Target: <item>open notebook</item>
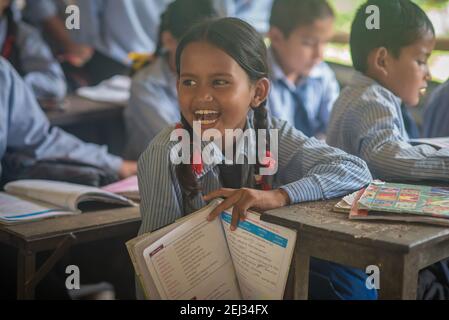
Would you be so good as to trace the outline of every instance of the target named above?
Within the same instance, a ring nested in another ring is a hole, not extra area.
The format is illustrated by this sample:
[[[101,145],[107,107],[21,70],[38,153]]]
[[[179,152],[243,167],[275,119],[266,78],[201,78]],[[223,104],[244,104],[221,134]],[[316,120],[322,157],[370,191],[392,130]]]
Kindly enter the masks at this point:
[[[7,184],[5,187],[6,192],[0,192],[0,223],[7,224],[13,224],[28,221],[33,221],[52,217],[77,214],[87,211],[94,206],[98,208],[102,207],[129,206],[135,206],[136,204],[130,200],[122,196],[96,188],[61,182],[42,180],[22,180]]]

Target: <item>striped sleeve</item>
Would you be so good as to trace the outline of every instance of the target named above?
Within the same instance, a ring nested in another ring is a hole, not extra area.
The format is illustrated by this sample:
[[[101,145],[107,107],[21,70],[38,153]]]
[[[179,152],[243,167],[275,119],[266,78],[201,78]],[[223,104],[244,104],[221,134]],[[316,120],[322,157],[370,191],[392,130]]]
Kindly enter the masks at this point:
[[[174,177],[175,172],[169,158],[168,146],[160,144],[152,143],[144,153],[139,160],[138,167],[139,189],[142,196],[140,209],[142,218],[141,228],[138,234],[142,234],[154,231],[172,223],[182,216],[182,197],[179,185]]]
[[[362,188],[371,181],[371,175],[364,161],[356,157],[350,155],[338,149],[330,147],[324,143],[314,138],[308,138],[300,132],[285,124],[280,133],[281,141],[279,147],[279,167],[281,184],[284,184],[281,188],[287,192],[292,203],[328,199],[348,194]]]
[[[358,142],[359,154],[368,164],[373,174],[377,177],[383,179],[424,180],[436,180],[449,181],[449,149],[436,150],[435,148],[426,145],[414,146],[410,145],[401,132],[398,117],[391,106],[373,101],[367,101],[360,105],[354,114],[355,117],[352,122],[353,135],[359,137]],[[346,125],[342,130],[351,130]]]

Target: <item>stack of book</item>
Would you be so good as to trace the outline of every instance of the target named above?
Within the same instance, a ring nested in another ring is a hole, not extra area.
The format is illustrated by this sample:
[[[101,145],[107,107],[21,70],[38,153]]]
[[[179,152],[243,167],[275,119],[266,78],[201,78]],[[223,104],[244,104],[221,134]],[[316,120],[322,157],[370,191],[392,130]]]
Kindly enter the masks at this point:
[[[360,190],[356,193],[346,197],[334,207],[334,211],[339,212],[349,213],[349,218],[356,220],[387,220],[409,222],[425,223],[445,226],[449,226],[449,188],[411,185],[407,184],[399,184],[379,182],[375,181],[365,189]]]

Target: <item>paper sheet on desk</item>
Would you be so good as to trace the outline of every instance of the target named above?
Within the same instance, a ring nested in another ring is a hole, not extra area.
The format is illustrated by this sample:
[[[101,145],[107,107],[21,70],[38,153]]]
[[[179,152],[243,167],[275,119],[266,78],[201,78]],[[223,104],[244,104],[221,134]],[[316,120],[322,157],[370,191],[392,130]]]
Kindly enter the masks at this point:
[[[91,100],[103,102],[122,103],[127,103],[130,97],[130,93],[131,81],[130,77],[118,75],[102,82],[96,86],[92,87],[85,87],[77,89],[77,94],[82,97],[87,98]]]

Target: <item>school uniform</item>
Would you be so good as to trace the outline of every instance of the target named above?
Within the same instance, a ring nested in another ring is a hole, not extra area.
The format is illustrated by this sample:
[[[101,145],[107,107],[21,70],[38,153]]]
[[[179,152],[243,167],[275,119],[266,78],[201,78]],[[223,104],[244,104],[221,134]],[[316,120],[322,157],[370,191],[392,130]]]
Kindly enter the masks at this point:
[[[125,112],[125,116],[128,140],[126,154],[127,159],[137,159],[156,135],[165,128],[170,125],[180,121],[180,112],[176,87],[177,78],[175,73],[171,70],[165,57],[159,57],[158,59],[137,73],[133,78],[131,88],[131,94],[128,106]]]
[[[449,181],[449,149],[437,150],[427,145],[411,146],[409,142],[409,136],[406,131],[401,110],[402,103],[401,99],[372,79],[358,72],[353,77],[348,87],[344,89],[334,106],[327,134],[327,142],[332,146],[340,148],[349,153],[360,157],[366,161],[371,171],[376,178],[388,180],[396,179],[405,180],[432,180]]]
[[[424,119],[424,131],[423,133],[424,137],[432,138],[435,137],[449,137],[449,80],[446,83],[436,88],[434,92],[430,96],[425,108]]]
[[[273,116],[286,121],[297,129],[301,131],[308,136],[316,136],[325,134],[333,105],[339,94],[339,86],[334,73],[327,64],[323,62],[314,67],[309,76],[301,80],[295,84],[288,80],[275,58],[272,50],[270,50],[269,57],[269,61],[271,68],[271,81],[272,85],[268,103],[269,108]]]
[[[267,33],[269,29],[269,22],[272,6],[273,0],[213,0],[216,9],[220,16],[233,17],[239,18],[247,22],[253,26],[256,30],[263,34]]]
[[[59,15],[60,12],[58,7],[64,5],[66,1],[62,0],[27,0],[24,8],[22,11],[23,18],[28,22],[32,24],[37,26],[47,19],[51,17]]]
[[[360,188],[370,182],[371,176],[364,162],[337,149],[332,148],[314,138],[308,138],[285,122],[273,119],[270,128],[279,130],[278,173],[270,178],[273,188],[282,188],[289,196],[292,204],[342,196]],[[255,188],[254,165],[244,164],[235,166],[230,172],[239,170],[233,179],[235,183],[230,183],[223,172],[223,165],[217,165],[204,163],[202,172],[195,175],[203,189],[202,193],[190,201],[176,178],[176,169],[170,160],[170,152],[178,142],[170,142],[170,136],[174,127],[169,127],[162,131],[151,143],[139,160],[139,187],[143,196],[141,206],[142,223],[139,233],[143,234],[158,229],[174,222],[185,214],[189,214],[205,206],[202,196],[225,186]],[[358,298],[376,298],[375,292],[367,290],[365,286],[366,275],[362,271],[323,262],[326,266],[318,261],[314,261],[323,268],[316,271],[322,281],[314,282],[319,284],[321,291],[319,297],[324,298],[328,297],[353,299]],[[254,128],[251,112],[245,128]],[[213,144],[202,143],[207,148],[214,148]],[[255,141],[250,140],[247,146],[255,146]],[[246,148],[243,153],[247,158],[250,151]],[[331,279],[336,279],[338,283],[330,284]],[[342,274],[339,268],[343,268],[347,274]],[[337,290],[331,289],[338,286]]]
[[[23,153],[37,160],[51,159],[74,160],[113,171],[118,172],[122,164],[122,159],[109,154],[106,148],[92,144],[85,143],[58,128],[51,127],[48,120],[36,101],[32,92],[8,62],[0,56],[0,161],[4,156],[6,151],[14,153]],[[0,165],[0,178],[2,169]]]
[[[150,53],[155,51],[158,39],[158,33],[161,15],[172,0],[140,0],[126,1],[104,0],[78,0],[77,3],[80,9],[80,22],[82,26],[81,30],[90,45],[104,55],[118,62],[129,66],[131,62],[128,58],[129,52]]]
[[[61,67],[44,41],[41,37],[38,31],[31,26],[21,21],[14,21],[10,10],[7,10],[5,14],[0,19],[0,44],[1,56],[9,61],[24,79],[25,83],[31,87],[35,95],[39,99],[63,99],[67,91],[67,87],[65,77]]]

